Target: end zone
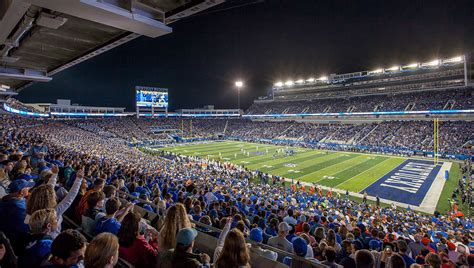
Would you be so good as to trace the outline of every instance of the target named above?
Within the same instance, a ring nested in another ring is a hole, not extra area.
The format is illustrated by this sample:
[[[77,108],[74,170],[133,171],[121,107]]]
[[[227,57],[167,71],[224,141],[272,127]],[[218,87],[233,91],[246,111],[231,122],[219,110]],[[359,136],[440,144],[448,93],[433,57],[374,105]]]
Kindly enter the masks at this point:
[[[427,212],[434,212],[438,201],[444,186],[445,180],[444,176],[445,170],[449,170],[451,166],[451,162],[445,162],[440,165],[433,165],[433,161],[423,160],[408,159],[401,164],[360,192],[361,193],[367,192],[368,195],[377,196],[386,200],[417,207],[416,209]]]

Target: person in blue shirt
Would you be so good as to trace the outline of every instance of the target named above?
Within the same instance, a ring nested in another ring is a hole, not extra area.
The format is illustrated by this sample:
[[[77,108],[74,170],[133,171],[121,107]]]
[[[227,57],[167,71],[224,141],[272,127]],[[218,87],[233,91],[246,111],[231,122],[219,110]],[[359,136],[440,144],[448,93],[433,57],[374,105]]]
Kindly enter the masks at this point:
[[[59,234],[54,240],[51,246],[51,252],[47,259],[41,263],[40,267],[47,268],[77,268],[79,262],[81,262],[84,257],[86,249],[86,245],[87,241],[85,237],[80,233],[76,230],[69,229]]]
[[[407,243],[403,240],[399,240],[398,242],[397,240],[397,245],[399,252],[400,256],[401,255],[405,262],[406,268],[408,268],[412,265],[411,264],[415,263],[415,260],[409,256],[407,255],[408,247]]]
[[[23,254],[19,257],[19,267],[37,267],[47,258],[50,253],[53,240],[51,235],[58,227],[58,218],[54,209],[41,209],[34,212],[29,219],[29,225],[31,234]]]
[[[25,198],[28,194],[29,189],[34,186],[35,182],[29,182],[22,179],[13,180],[8,187],[9,194],[3,197],[0,203],[0,215],[2,216],[2,220],[0,220],[0,228],[11,241],[12,246],[16,253],[23,249],[24,245],[23,243],[28,235],[29,229],[28,225],[23,222],[26,216],[26,202]]]
[[[123,210],[119,210],[120,202],[117,198],[113,197],[106,202],[105,207],[106,215],[102,217],[97,220],[95,228],[96,234],[99,234],[103,232],[108,232],[117,235],[119,230],[121,226],[121,223],[126,214],[133,208],[133,204],[131,203],[127,205]]]

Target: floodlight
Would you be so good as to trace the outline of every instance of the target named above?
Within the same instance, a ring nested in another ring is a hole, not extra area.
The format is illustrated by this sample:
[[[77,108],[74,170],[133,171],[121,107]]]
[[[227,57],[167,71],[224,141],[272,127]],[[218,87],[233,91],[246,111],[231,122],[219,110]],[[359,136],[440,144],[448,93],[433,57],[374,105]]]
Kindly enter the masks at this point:
[[[287,86],[291,86],[295,83],[291,80],[289,80],[285,82],[285,85]]]
[[[298,80],[294,82],[298,84],[303,84],[304,82],[304,80],[302,79],[300,79]]]
[[[402,67],[403,68],[415,68],[419,67],[419,63],[411,63],[413,64],[409,64]]]
[[[400,70],[400,66],[393,66],[384,70],[388,71],[399,71]]]
[[[438,59],[428,62],[424,63],[422,63],[422,66],[438,66],[440,62],[440,60]]]
[[[236,81],[235,84],[236,87],[239,88],[243,87],[243,82],[241,81]]]
[[[279,81],[280,82],[277,82],[273,85],[277,87],[282,87],[283,86],[283,82]]]
[[[376,74],[384,72],[382,71],[384,70],[380,68],[375,70],[374,70],[369,73],[371,73]]]
[[[10,89],[10,86],[2,84],[0,86],[2,89]]]
[[[328,79],[328,77],[327,76],[323,76],[319,78],[318,79],[318,80],[323,81],[327,81]]]
[[[443,60],[443,63],[456,63],[463,62],[464,58],[463,56],[458,56],[456,57],[455,57],[448,59]]]
[[[310,78],[305,81],[307,82],[313,82],[316,80],[314,78]]]

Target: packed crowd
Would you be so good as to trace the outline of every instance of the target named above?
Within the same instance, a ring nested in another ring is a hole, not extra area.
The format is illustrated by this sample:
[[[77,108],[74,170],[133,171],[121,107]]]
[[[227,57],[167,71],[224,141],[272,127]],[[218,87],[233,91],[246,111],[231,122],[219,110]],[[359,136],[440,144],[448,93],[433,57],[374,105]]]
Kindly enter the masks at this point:
[[[17,100],[13,98],[9,98],[5,100],[5,104],[12,108],[23,111],[32,112],[36,112],[36,113],[40,112],[40,111]]]
[[[0,254],[0,267],[75,267],[83,263],[86,267],[113,267],[120,258],[138,267],[209,267],[210,263],[217,267],[251,267],[253,256],[261,256],[289,265],[303,258],[312,263],[321,263],[331,267],[419,267],[424,264],[433,267],[468,267],[474,265],[472,220],[454,213],[428,216],[409,210],[399,210],[393,206],[388,208],[355,202],[332,192],[324,192],[316,186],[306,188],[298,184],[285,187],[275,179],[269,184],[254,184],[253,178],[265,175],[232,165],[193,157],[174,156],[171,161],[139,151],[118,138],[111,139],[81,128],[54,121],[39,121],[3,115],[0,137],[0,216]],[[217,247],[211,256],[194,252],[197,230],[218,237]],[[87,246],[85,236],[76,230],[61,230],[65,216],[81,225],[84,234],[95,236]],[[155,221],[145,222],[138,213],[139,208],[158,215]],[[192,221],[203,223],[209,228],[193,226]],[[126,192],[130,202],[121,199]],[[223,230],[214,233],[210,226]]]
[[[231,137],[257,141],[258,139],[291,140],[306,143],[310,146],[324,146],[328,143],[335,143],[351,145],[355,149],[362,146],[364,150],[381,152],[398,151],[422,151],[429,152],[433,150],[433,123],[429,121],[385,121],[378,123],[348,124],[334,124],[306,122],[282,121],[254,121],[243,119],[192,119],[166,118],[152,119],[122,118],[118,119],[106,119],[63,121],[69,125],[79,127],[96,135],[130,141],[135,140],[147,141],[164,140],[172,141],[167,133],[174,133],[179,136],[199,138],[214,138],[219,134]],[[474,125],[467,121],[441,121],[439,127],[439,146],[438,151],[443,154],[458,154],[473,155],[472,150],[462,147],[467,142],[474,139]],[[167,130],[160,135],[151,131],[152,127]],[[140,132],[137,126],[143,124],[147,126]],[[139,137],[137,133],[142,133]]]
[[[392,95],[376,95],[347,98],[315,99],[310,99],[302,101],[280,101],[261,103],[254,103],[247,111],[248,114],[263,114],[267,113],[274,114],[284,113],[288,114],[297,113],[313,113],[336,112],[363,112],[386,111],[400,111],[411,110],[415,111],[422,110],[442,110],[469,109],[474,107],[472,88],[462,89],[436,91],[423,91],[415,93],[408,93]]]

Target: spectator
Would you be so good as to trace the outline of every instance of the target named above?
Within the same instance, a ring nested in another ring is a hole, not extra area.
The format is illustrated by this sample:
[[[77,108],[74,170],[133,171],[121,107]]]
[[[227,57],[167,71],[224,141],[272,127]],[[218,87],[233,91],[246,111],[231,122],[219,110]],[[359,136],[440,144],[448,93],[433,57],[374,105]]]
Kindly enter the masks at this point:
[[[84,174],[83,170],[78,170],[73,186],[59,204],[57,202],[57,197],[54,188],[56,184],[56,180],[59,169],[57,166],[53,166],[52,171],[52,175],[46,185],[41,185],[33,189],[28,199],[27,206],[27,214],[25,218],[25,223],[29,223],[29,217],[36,211],[40,209],[44,209],[51,208],[55,209],[58,220],[58,228],[50,235],[54,238],[60,233],[61,229],[61,225],[63,218],[62,216],[71,205],[77,195],[83,180]]]
[[[415,234],[417,235],[414,235],[414,241],[412,241],[408,244],[412,257],[415,257],[421,254],[421,249],[425,247],[424,246],[421,242],[422,237],[419,234]]]
[[[19,259],[19,267],[37,267],[47,258],[50,253],[53,240],[50,234],[58,228],[57,218],[55,210],[51,208],[48,209],[41,209],[34,212],[30,218],[29,224],[31,235],[25,250],[21,257]]]
[[[121,226],[121,223],[123,219],[133,207],[132,203],[128,204],[125,208],[119,211],[120,202],[117,198],[113,197],[108,199],[105,206],[106,215],[100,218],[96,221],[95,232],[97,234],[104,232],[108,232],[117,235],[119,230]]]
[[[256,243],[262,243],[263,241],[263,231],[261,228],[257,227],[253,228],[250,232],[249,238],[250,240],[256,242],[251,244],[250,251],[251,252],[255,253],[257,255],[265,257],[272,260],[276,261],[278,257],[277,253],[273,251],[265,249],[263,249]]]
[[[42,263],[41,267],[57,268],[64,267],[76,267],[83,260],[86,249],[86,245],[87,241],[83,235],[77,231],[69,229],[62,232],[55,238],[51,246],[51,253],[47,259]]]
[[[186,228],[190,228],[191,224],[186,214],[184,206],[181,204],[177,204],[172,206],[168,209],[162,229],[160,230],[158,243],[161,250],[165,251],[172,248],[176,245],[176,235],[180,229]]]
[[[233,268],[246,267],[250,267],[249,263],[250,259],[248,250],[243,233],[239,230],[234,228],[227,235],[225,241],[224,246],[218,258],[215,263],[217,268],[221,267],[222,268],[229,267]]]
[[[333,247],[329,246],[325,247],[325,248],[323,252],[323,256],[325,260],[321,263],[324,265],[329,266],[329,268],[343,268],[343,266],[338,264],[335,262],[337,255],[336,251]]]
[[[5,268],[16,268],[17,266],[17,258],[10,243],[9,239],[5,236],[3,232],[0,232],[0,267]]]
[[[102,191],[105,185],[105,181],[102,179],[96,179],[93,183],[93,188],[86,192],[80,201],[78,206],[76,209],[77,214],[80,216],[80,215],[84,215],[88,208],[87,200],[89,195],[94,192],[98,192]]]
[[[425,263],[431,268],[440,268],[442,263],[440,256],[437,254],[431,252],[426,256],[425,261]]]
[[[406,264],[402,256],[396,253],[393,253],[388,259],[388,260],[386,263],[386,268],[391,268],[406,267]]]
[[[86,268],[90,267],[94,267],[113,268],[117,264],[119,256],[119,245],[118,240],[116,236],[110,233],[101,233],[92,240],[87,247],[85,254],[84,263]]]
[[[283,221],[284,221],[290,225],[297,225],[297,221],[293,216],[293,210],[291,209],[290,208],[287,212],[288,215],[285,217],[284,217]]]
[[[2,215],[2,219],[0,222],[0,229],[4,232],[7,237],[15,237],[11,242],[15,252],[19,252],[24,247],[24,243],[29,231],[29,227],[24,222],[26,215],[26,203],[25,198],[28,194],[29,189],[34,186],[34,183],[22,179],[18,179],[11,182],[9,186],[9,194],[3,197],[0,203],[0,215]]]
[[[278,226],[278,235],[270,238],[269,239],[267,244],[271,246],[287,252],[291,253],[293,248],[292,244],[286,239],[287,235],[288,235],[291,228],[288,223],[284,222],[281,222]]]
[[[8,186],[10,183],[10,179],[9,181],[8,175],[3,165],[0,164],[0,199],[4,197],[4,196],[8,194]]]
[[[407,254],[408,247],[406,242],[403,240],[399,240],[397,243],[399,253],[402,257],[405,262],[406,268],[408,268],[412,265],[411,264],[415,263],[415,260],[409,256]]]
[[[184,228],[179,230],[178,234],[176,236],[176,241],[177,241],[173,256],[172,267],[175,268],[210,268],[210,257],[206,254],[194,254],[193,251],[194,243],[198,233],[195,229],[191,228]]]
[[[97,192],[93,192],[88,196],[87,201],[87,207],[88,207],[85,213],[84,212],[84,216],[89,218],[95,221],[106,215],[102,212],[105,202],[105,195],[104,193],[100,191],[95,191]]]
[[[375,264],[373,256],[370,251],[369,251],[365,249],[360,249],[362,250],[358,250],[355,255],[355,263],[357,268],[374,268],[375,266]],[[393,266],[396,267],[401,267],[399,266]]]
[[[223,228],[222,227],[222,232],[220,233],[214,253],[213,258],[215,262],[219,257],[221,254],[222,249],[224,248],[224,243],[225,245],[226,238],[231,228],[232,222],[233,224],[233,219],[231,217],[225,218],[220,222],[225,221],[225,224]]]
[[[124,218],[121,225],[118,235],[120,247],[119,252],[121,257],[135,266],[140,267],[147,267],[154,266],[156,261],[157,254],[157,250],[146,240],[144,236],[140,234],[140,229],[145,229],[144,227],[140,227],[141,223],[141,216],[137,213],[133,212],[129,212]]]

